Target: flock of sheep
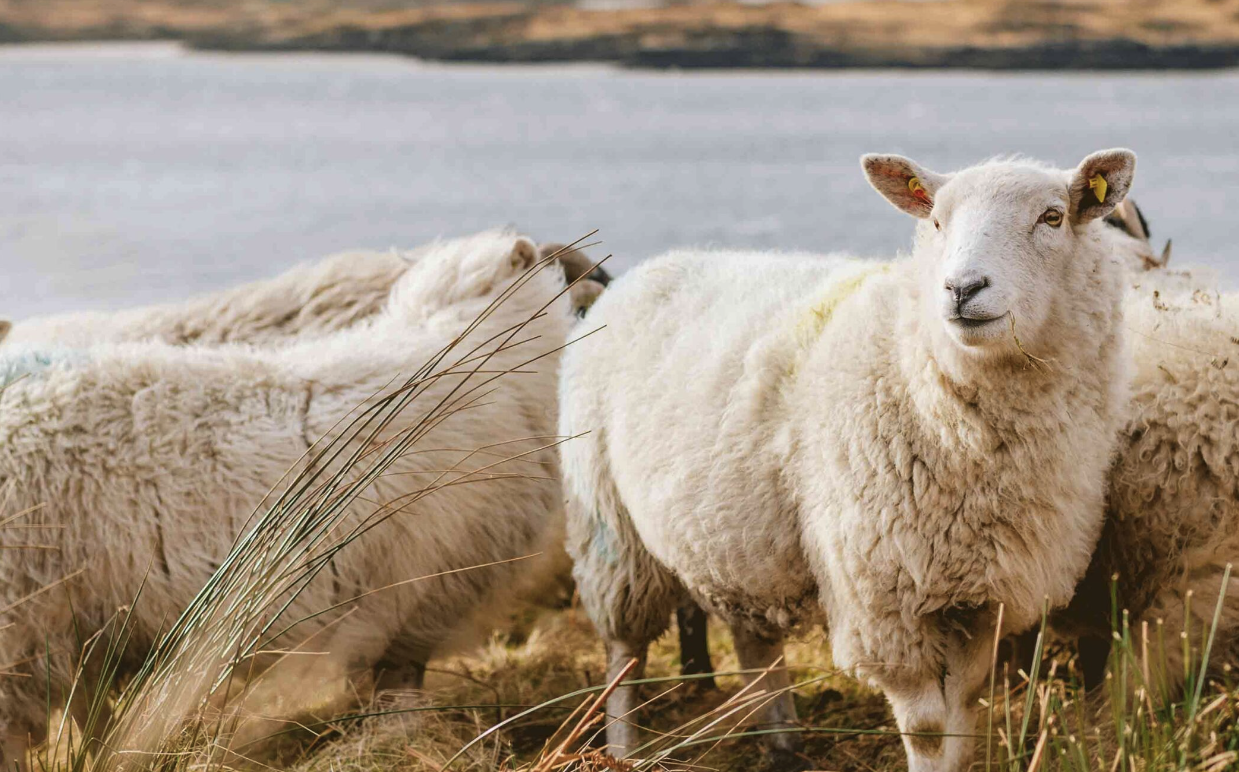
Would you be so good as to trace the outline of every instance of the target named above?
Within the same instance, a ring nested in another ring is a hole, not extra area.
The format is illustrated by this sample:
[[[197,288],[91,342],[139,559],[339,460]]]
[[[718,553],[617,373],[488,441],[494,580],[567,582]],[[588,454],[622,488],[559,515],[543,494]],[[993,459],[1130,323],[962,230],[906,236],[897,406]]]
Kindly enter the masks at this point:
[[[1086,678],[1096,680],[1110,637],[1112,575],[1137,634],[1199,632],[1225,593],[1212,660],[1219,668],[1239,647],[1239,606],[1229,601],[1229,566],[1239,547],[1239,327],[1239,298],[1218,292],[1207,276],[1172,272],[1150,251],[1146,223],[1126,198],[1136,166],[1129,150],[1090,154],[1072,171],[1014,158],[940,175],[899,156],[866,156],[863,171],[881,196],[919,221],[911,255],[886,263],[831,256],[681,250],[646,262],[613,283],[582,254],[500,231],[430,245],[410,254],[353,253],[187,304],[0,324],[0,680],[0,741],[7,759],[43,738],[48,692],[62,693],[79,666],[80,640],[106,628],[143,588],[132,615],[137,660],[210,577],[253,513],[349,412],[462,337],[480,343],[520,327],[521,344],[502,348],[487,366],[507,373],[483,402],[438,424],[348,514],[357,523],[395,502],[396,515],[337,556],[296,601],[306,613],[349,604],[348,617],[324,615],[299,633],[329,654],[285,670],[289,685],[363,675],[376,687],[419,686],[427,662],[487,620],[532,571],[521,558],[566,546],[582,603],[606,644],[610,675],[639,679],[649,643],[664,632],[677,608],[698,606],[728,624],[750,679],[778,694],[762,707],[761,723],[795,729],[782,639],[804,624],[826,624],[835,661],[883,691],[891,704],[913,772],[964,770],[971,761],[977,699],[989,676],[994,638],[1036,628],[1048,603],[1057,632],[1080,643]],[[619,757],[639,748],[636,686],[619,686],[608,700],[607,745]],[[497,447],[491,480],[411,498],[433,476]],[[1172,698],[1183,687],[1183,647],[1166,646],[1158,679]],[[771,734],[772,752],[796,764],[798,734]],[[424,398],[432,402],[469,374],[438,383]]]

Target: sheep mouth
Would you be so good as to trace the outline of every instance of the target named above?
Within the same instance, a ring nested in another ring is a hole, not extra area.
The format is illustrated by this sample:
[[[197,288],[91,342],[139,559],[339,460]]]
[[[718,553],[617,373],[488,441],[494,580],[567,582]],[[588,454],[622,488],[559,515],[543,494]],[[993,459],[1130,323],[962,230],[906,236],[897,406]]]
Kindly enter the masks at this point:
[[[1004,318],[1006,314],[990,317],[979,317],[957,316],[952,318],[951,321],[956,324],[967,329],[975,329],[987,326]]]

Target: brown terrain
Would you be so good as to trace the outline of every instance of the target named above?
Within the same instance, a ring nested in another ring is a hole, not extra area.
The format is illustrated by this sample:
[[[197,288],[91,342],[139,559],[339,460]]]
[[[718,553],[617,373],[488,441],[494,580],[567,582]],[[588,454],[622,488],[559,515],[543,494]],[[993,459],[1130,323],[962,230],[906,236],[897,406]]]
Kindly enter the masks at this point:
[[[1192,69],[1239,66],[1239,0],[1180,0],[1173,2],[1138,0],[941,0],[935,1],[851,0],[815,5],[781,2],[757,6],[728,2],[681,3],[651,8],[589,10],[569,5],[512,2],[428,4],[407,0],[366,0],[345,4],[314,0],[0,0],[0,41],[180,39],[195,47],[234,50],[385,51],[438,60],[505,62],[603,61],[638,67],[961,67],[1011,69]]]

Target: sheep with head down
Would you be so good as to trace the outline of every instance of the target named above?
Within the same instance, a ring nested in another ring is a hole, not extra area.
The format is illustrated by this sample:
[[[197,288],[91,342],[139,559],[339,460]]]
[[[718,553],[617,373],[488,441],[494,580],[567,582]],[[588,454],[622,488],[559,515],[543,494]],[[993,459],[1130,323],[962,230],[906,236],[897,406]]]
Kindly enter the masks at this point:
[[[1004,630],[1024,630],[1039,621],[1046,598],[1056,606],[1067,603],[1101,529],[1106,472],[1127,397],[1121,305],[1125,271],[1104,243],[1101,220],[1122,200],[1134,176],[1134,154],[1115,149],[1093,154],[1069,172],[1019,160],[986,163],[949,175],[936,174],[898,156],[867,156],[863,166],[872,184],[898,208],[920,219],[913,255],[886,267],[844,259],[810,260],[768,254],[677,252],[648,262],[613,283],[591,311],[588,321],[624,345],[584,344],[566,352],[561,374],[561,434],[585,436],[562,447],[571,553],[583,603],[606,642],[610,672],[617,675],[661,633],[676,605],[689,596],[729,622],[743,668],[766,668],[779,660],[786,631],[825,612],[835,660],[881,687],[893,706],[913,771],[963,769],[971,759],[975,698],[986,677],[999,606],[1004,607]],[[608,705],[608,744],[621,755],[637,748],[635,687],[617,688]],[[791,728],[796,714],[785,691],[763,708],[762,723]],[[784,670],[763,675],[761,685],[777,690],[789,683]],[[796,752],[794,734],[778,734],[774,741],[778,753]]]
[[[435,242],[409,251],[348,251],[293,267],[274,278],[257,281],[184,301],[107,312],[97,311],[61,313],[22,320],[12,329],[11,344],[52,345],[79,348],[97,343],[160,340],[174,345],[240,343],[273,345],[293,338],[332,334],[380,313],[394,285],[407,270],[437,246]],[[539,247],[542,258],[556,257],[571,286],[570,295],[576,313],[583,313],[611,279],[583,250],[550,243]]]
[[[343,430],[339,423],[353,409],[394,387],[443,350],[539,260],[534,243],[510,233],[492,232],[434,245],[395,281],[382,311],[348,329],[279,346],[174,346],[161,342],[98,343],[80,348],[5,344],[0,355],[0,512],[26,528],[0,530],[0,646],[13,677],[0,679],[0,741],[7,760],[43,733],[48,695],[67,695],[83,639],[108,628],[120,608],[133,604],[127,665],[138,665],[156,637],[194,598],[273,488],[287,484],[286,469],[315,462],[310,444]],[[381,685],[418,684],[423,667],[531,571],[527,562],[504,563],[542,551],[559,530],[560,489],[545,471],[554,467],[556,353],[573,323],[561,272],[543,268],[527,279],[459,344],[464,352],[520,328],[520,336],[486,363],[489,371],[521,370],[497,382],[487,399],[430,427],[413,453],[402,456],[344,514],[341,534],[394,507],[399,513],[342,551],[308,585],[289,614],[308,620],[284,641],[290,649],[312,636],[317,657],[292,657],[275,668],[266,691],[292,703],[355,677]],[[484,482],[448,487],[424,498],[416,493],[479,449],[490,454]],[[375,443],[408,426],[468,375],[465,371],[428,382],[425,394],[388,425]],[[44,550],[17,549],[34,532]]]

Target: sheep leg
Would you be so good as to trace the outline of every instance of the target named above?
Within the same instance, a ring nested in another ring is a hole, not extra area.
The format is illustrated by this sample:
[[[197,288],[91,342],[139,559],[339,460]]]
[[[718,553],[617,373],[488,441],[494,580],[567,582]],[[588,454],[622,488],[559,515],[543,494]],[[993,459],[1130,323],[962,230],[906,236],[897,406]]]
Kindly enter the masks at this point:
[[[732,625],[732,635],[741,667],[746,670],[762,670],[767,672],[745,674],[745,680],[750,686],[749,695],[763,689],[768,695],[758,713],[758,720],[763,729],[796,728],[797,716],[792,694],[790,675],[785,665],[783,640],[781,636],[771,637],[755,633],[740,625]],[[790,732],[768,735],[765,743],[773,755],[779,768],[799,767],[803,743],[799,734]]]
[[[708,615],[698,604],[690,599],[685,601],[677,610],[676,614],[681,656],[681,674],[685,676],[693,675],[712,674],[713,670],[708,643]],[[713,675],[708,676],[691,682],[700,688],[713,689],[717,687]]]
[[[890,703],[899,728],[907,756],[909,772],[944,772],[950,768],[945,762],[947,723],[948,710],[943,690],[937,679],[930,679],[914,685],[909,683],[883,684],[883,689]]]
[[[1009,667],[1013,673],[1021,669],[1026,673],[1031,673],[1036,650],[1036,643],[1040,630],[1035,628],[1022,633],[1006,636],[1000,641],[997,660],[997,668],[1000,673],[1004,665]]]
[[[376,691],[392,691],[423,690],[424,686],[426,670],[426,664],[418,661],[411,661],[402,666],[394,666],[385,663],[375,668],[375,681]]]
[[[978,699],[984,694],[989,678],[996,623],[995,615],[987,610],[968,618],[966,631],[955,627],[966,620],[957,612],[950,625],[943,625],[941,616],[928,616],[923,619],[922,638],[929,646],[941,647],[943,658],[939,660],[922,652],[917,657],[924,665],[916,671],[900,666],[885,666],[875,674],[892,707],[907,755],[909,772],[956,772],[969,769],[975,750]],[[950,630],[944,635],[943,626]]]
[[[607,700],[606,709],[607,720],[606,733],[608,750],[615,758],[625,758],[638,747],[639,728],[633,715],[638,706],[639,690],[637,686],[625,685],[615,688]],[[619,677],[633,659],[638,663],[626,676],[625,681],[643,678],[647,659],[648,643],[634,644],[617,640],[609,640],[606,644],[608,664],[608,684]]]
[[[1092,691],[1103,683],[1110,652],[1110,639],[1098,636],[1083,636],[1078,640],[1079,662],[1084,686],[1086,691]]]

